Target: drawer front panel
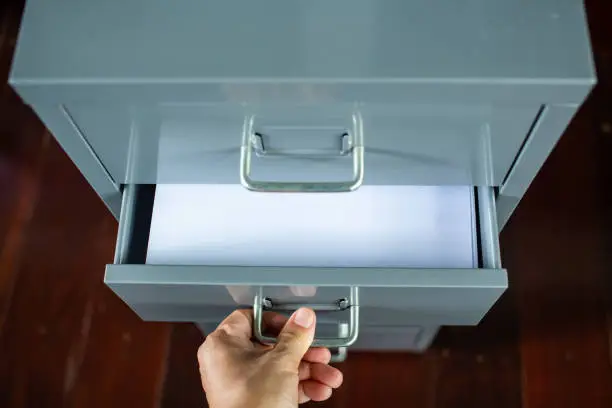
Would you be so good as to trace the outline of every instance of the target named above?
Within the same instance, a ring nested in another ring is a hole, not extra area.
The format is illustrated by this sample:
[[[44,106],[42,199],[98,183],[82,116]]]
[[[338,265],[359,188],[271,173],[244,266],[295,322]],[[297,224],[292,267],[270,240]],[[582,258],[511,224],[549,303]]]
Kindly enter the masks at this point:
[[[129,109],[122,107],[67,105],[67,110],[114,179],[122,183],[188,183],[239,184],[240,148],[245,121],[255,117],[255,130],[263,132],[268,146],[285,148],[297,139],[300,149],[285,149],[282,153],[294,153],[301,149],[301,154],[285,154],[255,158],[253,166],[256,178],[268,181],[342,181],[351,175],[351,155],[328,155],[323,158],[303,152],[340,143],[336,139],[344,128],[350,130],[352,117],[357,111],[362,120],[365,155],[365,185],[500,185],[511,165],[539,109],[537,105],[515,106],[405,105],[366,104],[358,106],[321,103],[313,106],[290,107],[282,106],[187,105]]]
[[[216,267],[190,266],[108,265],[104,282],[145,320],[194,321],[222,316],[235,308],[252,306],[256,291],[262,288],[263,294],[279,302],[295,303],[330,304],[349,295],[349,286],[359,286],[360,324],[368,325],[375,324],[472,325],[477,324],[507,287],[507,278],[504,270],[470,269],[421,269],[329,268]]]
[[[360,333],[358,339],[350,348],[351,351],[404,351],[418,352],[424,350],[430,345],[438,330],[438,326],[419,326],[415,325],[405,326],[366,326],[364,325],[360,327]],[[206,335],[215,330],[218,325],[226,315],[215,320],[203,320],[196,322],[201,331]],[[323,336],[333,336],[338,329],[330,324],[320,324],[318,321],[317,328],[317,335]]]
[[[359,337],[355,344],[350,347],[350,350],[377,351],[407,351],[418,352],[424,350],[430,345],[438,330],[437,326],[430,327],[426,326],[367,326],[361,328]]]

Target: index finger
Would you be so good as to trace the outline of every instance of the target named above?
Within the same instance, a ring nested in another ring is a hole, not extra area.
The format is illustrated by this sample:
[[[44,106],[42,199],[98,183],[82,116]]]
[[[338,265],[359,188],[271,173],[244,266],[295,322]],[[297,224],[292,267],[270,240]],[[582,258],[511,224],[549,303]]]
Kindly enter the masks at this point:
[[[226,335],[233,339],[246,343],[251,343],[250,339],[251,339],[253,328],[253,314],[252,310],[246,309],[240,309],[233,312],[220,323],[212,335],[217,335],[221,334]]]
[[[288,316],[272,311],[268,311],[263,313],[262,330],[271,336],[276,337],[288,321]]]

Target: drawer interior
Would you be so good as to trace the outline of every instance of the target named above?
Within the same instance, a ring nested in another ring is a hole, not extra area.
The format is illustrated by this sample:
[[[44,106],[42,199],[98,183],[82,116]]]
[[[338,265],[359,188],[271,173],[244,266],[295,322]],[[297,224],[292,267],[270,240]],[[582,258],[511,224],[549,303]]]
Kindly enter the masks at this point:
[[[351,193],[261,193],[249,191],[239,185],[157,185],[151,212],[146,263],[153,265],[201,265],[240,266],[429,268],[478,268],[474,189],[466,186],[364,186]]]
[[[306,201],[288,199],[282,204],[273,205],[274,197],[283,199],[293,194],[254,193],[237,186],[212,186],[172,185],[162,186],[141,184],[125,186],[120,227],[114,264],[251,266],[313,267],[450,268],[493,268],[500,267],[497,229],[490,220],[496,216],[492,188],[447,186],[442,187],[398,186],[362,188],[362,201],[342,201],[355,193],[327,194],[329,200],[317,194],[301,194]],[[366,243],[383,238],[383,243],[376,242],[370,250]],[[294,217],[297,223],[290,226],[282,224]],[[306,212],[286,213],[297,206]],[[255,197],[255,201],[244,201],[245,197]],[[329,209],[326,205],[340,200]],[[417,251],[409,247],[418,244]],[[382,208],[388,212],[378,214]],[[488,204],[482,205],[485,196]],[[244,230],[248,239],[241,236]],[[396,202],[389,207],[388,201]]]

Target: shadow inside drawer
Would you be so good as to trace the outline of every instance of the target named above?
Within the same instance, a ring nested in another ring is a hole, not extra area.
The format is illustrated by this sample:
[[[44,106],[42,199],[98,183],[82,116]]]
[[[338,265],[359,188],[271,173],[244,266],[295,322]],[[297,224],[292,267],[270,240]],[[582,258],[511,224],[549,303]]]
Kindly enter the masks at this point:
[[[152,216],[152,212],[155,196],[156,184],[142,184],[136,186],[135,202],[133,208],[131,230],[127,232],[132,238],[127,241],[128,245],[124,250],[125,257],[123,262],[129,264],[142,264],[146,263],[147,250]]]

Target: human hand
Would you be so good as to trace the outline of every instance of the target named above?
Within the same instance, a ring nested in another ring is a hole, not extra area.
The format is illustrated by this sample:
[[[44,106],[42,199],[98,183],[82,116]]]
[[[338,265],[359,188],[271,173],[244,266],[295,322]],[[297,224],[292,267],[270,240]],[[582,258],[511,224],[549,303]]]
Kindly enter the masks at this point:
[[[263,345],[251,340],[253,328],[253,315],[251,310],[237,310],[225,319],[213,333],[209,334],[198,350],[198,358],[202,383],[210,408],[294,408],[300,403],[311,401],[324,401],[330,397],[334,388],[338,388],[342,382],[342,373],[337,369],[329,365],[331,355],[327,348],[310,348],[314,335],[316,323],[315,313],[311,309],[300,308],[288,319],[282,315],[269,313],[264,314],[264,327],[271,331],[280,331],[275,345]]]

